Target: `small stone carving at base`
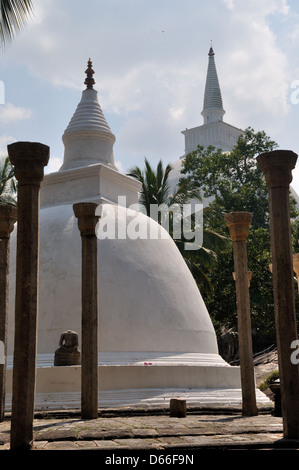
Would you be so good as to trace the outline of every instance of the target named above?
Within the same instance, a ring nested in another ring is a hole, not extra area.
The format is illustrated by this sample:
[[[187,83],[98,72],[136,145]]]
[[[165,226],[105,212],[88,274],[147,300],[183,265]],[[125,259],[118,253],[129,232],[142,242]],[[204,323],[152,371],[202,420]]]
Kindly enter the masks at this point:
[[[61,334],[59,345],[60,347],[55,351],[54,362],[54,366],[60,366],[81,365],[81,354],[78,348],[78,333],[71,330],[67,330]]]

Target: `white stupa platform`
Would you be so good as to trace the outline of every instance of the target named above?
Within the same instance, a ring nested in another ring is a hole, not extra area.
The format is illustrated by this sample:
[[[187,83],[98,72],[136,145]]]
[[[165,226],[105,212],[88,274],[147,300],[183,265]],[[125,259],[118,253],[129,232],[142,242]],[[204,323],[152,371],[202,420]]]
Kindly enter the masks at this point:
[[[169,407],[170,398],[182,398],[186,400],[188,406],[196,408],[242,406],[242,393],[240,383],[240,372],[238,366],[230,366],[224,361],[219,364],[219,356],[211,354],[195,354],[185,353],[181,354],[136,352],[130,353],[99,354],[99,408],[140,408],[145,409]],[[54,355],[41,353],[38,357],[37,370],[37,384],[35,409],[40,411],[53,410],[69,410],[80,409],[81,405],[81,370],[80,366],[53,366]],[[12,391],[12,356],[8,358],[7,382],[6,411],[11,411]],[[274,403],[263,393],[256,388],[257,407],[271,407]],[[182,383],[186,384],[185,388],[180,387]]]
[[[99,409],[120,409],[125,408],[142,409],[165,408],[169,408],[169,402],[171,398],[183,398],[186,402],[188,407],[218,409],[216,408],[242,407],[242,394],[241,389],[176,389],[155,388],[151,389],[131,389],[99,391]],[[76,410],[81,408],[81,396],[80,392],[44,393],[37,393],[35,403],[35,410],[39,411]],[[273,407],[273,403],[269,398],[258,389],[256,389],[257,408]],[[7,393],[6,400],[6,412],[11,411],[11,405],[12,395]]]

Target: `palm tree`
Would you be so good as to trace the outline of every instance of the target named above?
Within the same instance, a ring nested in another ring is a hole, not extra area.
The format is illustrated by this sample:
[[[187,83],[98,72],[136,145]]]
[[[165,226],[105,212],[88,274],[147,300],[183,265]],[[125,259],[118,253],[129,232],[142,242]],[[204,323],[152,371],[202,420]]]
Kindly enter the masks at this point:
[[[8,204],[15,205],[17,204],[16,199],[17,190],[16,185],[16,180],[14,176],[14,170],[10,162],[9,157],[6,157],[0,166],[0,204]]]
[[[0,0],[0,39],[2,47],[12,40],[17,32],[24,28],[27,22],[28,17],[32,10],[32,4],[31,0]]]
[[[150,216],[151,208],[151,204],[156,204],[161,205],[166,203],[169,207],[173,204],[179,204],[181,205],[188,202],[192,199],[201,199],[200,191],[193,182],[187,179],[186,178],[173,194],[169,182],[169,175],[173,167],[169,164],[164,168],[161,160],[158,162],[156,170],[153,169],[147,159],[145,157],[145,166],[144,171],[137,166],[129,170],[128,176],[133,177],[142,183],[140,194],[139,203],[145,208],[147,216]]]
[[[173,194],[169,183],[169,174],[173,167],[169,164],[164,168],[161,159],[158,163],[155,171],[146,158],[144,170],[137,166],[129,170],[128,175],[135,178],[142,184],[139,201],[145,209],[147,215],[151,216],[151,204],[155,204],[159,205],[166,204],[169,208],[174,204],[179,204],[180,206],[193,200],[200,200],[201,198],[199,189],[186,178]],[[216,260],[216,254],[218,249],[223,249],[228,241],[227,238],[217,233],[209,228],[209,220],[216,215],[209,208],[205,208],[204,211],[203,245],[197,250],[185,251],[185,239],[174,239],[175,242],[185,261],[202,292],[211,293],[212,289],[207,273]],[[161,213],[157,222],[161,223]],[[170,229],[170,236],[172,234]]]
[[[146,210],[146,214],[150,217],[150,208],[151,204],[156,204],[160,205],[168,202],[170,195],[170,189],[168,181],[168,177],[172,167],[168,164],[164,170],[162,161],[159,161],[155,172],[146,158],[145,159],[145,168],[143,171],[137,166],[129,170],[128,176],[133,177],[142,183],[142,186],[140,194],[140,203]]]

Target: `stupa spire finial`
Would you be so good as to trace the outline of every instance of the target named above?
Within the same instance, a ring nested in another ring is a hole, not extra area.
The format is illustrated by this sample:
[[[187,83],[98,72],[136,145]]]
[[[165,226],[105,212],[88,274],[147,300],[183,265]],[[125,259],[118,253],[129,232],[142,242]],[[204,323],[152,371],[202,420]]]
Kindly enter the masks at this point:
[[[225,112],[223,108],[221,93],[216,69],[215,60],[215,54],[212,46],[211,46],[208,54],[209,58],[205,89],[204,98],[204,104],[202,114],[204,118],[204,124],[207,124],[209,122],[217,122],[223,120],[223,116]]]
[[[92,67],[92,62],[90,58],[89,58],[88,62],[88,66],[85,72],[87,76],[84,83],[85,84],[87,89],[93,89],[93,85],[95,84],[95,80],[93,79],[94,71]]]

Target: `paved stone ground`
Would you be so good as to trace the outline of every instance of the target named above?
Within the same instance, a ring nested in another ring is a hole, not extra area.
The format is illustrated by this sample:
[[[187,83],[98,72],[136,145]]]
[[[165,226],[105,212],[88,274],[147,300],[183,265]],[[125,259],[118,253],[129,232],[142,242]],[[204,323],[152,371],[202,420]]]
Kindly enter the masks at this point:
[[[102,451],[106,456],[117,455],[121,452],[133,453],[137,451],[145,451],[150,454],[156,452],[167,454],[186,455],[202,450],[242,450],[299,449],[299,441],[291,441],[283,439],[282,418],[273,416],[270,410],[260,411],[258,415],[253,417],[243,417],[240,410],[233,409],[221,410],[188,410],[186,418],[176,418],[170,417],[168,411],[158,409],[149,411],[115,410],[102,411],[97,419],[89,420],[82,420],[78,411],[62,411],[37,414],[34,423],[34,441],[33,450],[41,451],[64,450],[93,450]],[[10,422],[9,414],[4,422],[0,423],[0,450],[9,450]]]

